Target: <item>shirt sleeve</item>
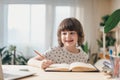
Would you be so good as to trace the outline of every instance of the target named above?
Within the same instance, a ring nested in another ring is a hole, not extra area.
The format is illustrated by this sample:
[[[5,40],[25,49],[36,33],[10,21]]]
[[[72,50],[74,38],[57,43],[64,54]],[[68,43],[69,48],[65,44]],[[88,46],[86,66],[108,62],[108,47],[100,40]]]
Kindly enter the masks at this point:
[[[46,59],[51,60],[55,63],[56,63],[56,55],[57,57],[56,53],[56,49],[54,48],[50,48],[49,50],[45,51],[44,55]]]

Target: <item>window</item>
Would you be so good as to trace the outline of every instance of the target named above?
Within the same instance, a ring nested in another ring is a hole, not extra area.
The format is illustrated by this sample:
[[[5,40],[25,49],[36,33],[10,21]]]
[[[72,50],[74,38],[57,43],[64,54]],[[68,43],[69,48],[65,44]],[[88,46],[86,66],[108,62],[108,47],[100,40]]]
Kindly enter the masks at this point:
[[[56,4],[57,2],[52,3],[48,1],[39,2],[34,4],[29,3],[29,2],[26,4],[23,3],[19,4],[19,2],[13,3],[7,3],[7,14],[4,16],[7,16],[5,20],[8,20],[4,23],[7,23],[7,25],[5,24],[6,30],[7,31],[5,35],[6,36],[7,36],[6,40],[9,45],[11,44],[16,45],[17,49],[23,52],[25,56],[30,57],[34,55],[33,53],[33,49],[35,49],[41,52],[42,53],[50,47],[56,46],[58,45],[57,38],[57,29],[60,23],[64,18],[71,17],[75,17],[77,13],[75,13],[80,11],[81,10],[76,11],[78,6],[76,8],[73,4],[74,0],[71,3],[72,0],[69,1],[71,2],[67,1],[63,3],[61,1],[57,4]]]
[[[22,49],[26,51],[29,47],[30,49],[30,46],[36,48],[34,49],[39,49],[41,48],[42,50],[45,49],[44,42],[45,44],[45,20],[46,22],[45,18],[46,20],[45,13],[46,9],[44,4],[38,5],[34,4],[36,5],[20,4],[9,4],[8,7],[8,44],[13,44],[19,46],[24,46],[24,49]]]

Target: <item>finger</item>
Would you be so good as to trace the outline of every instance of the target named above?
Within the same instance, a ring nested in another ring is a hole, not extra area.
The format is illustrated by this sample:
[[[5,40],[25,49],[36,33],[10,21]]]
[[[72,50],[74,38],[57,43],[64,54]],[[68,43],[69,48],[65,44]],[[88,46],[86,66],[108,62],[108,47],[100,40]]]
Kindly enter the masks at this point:
[[[42,65],[43,70],[44,69],[50,66],[48,65],[50,64],[46,64],[46,63]]]
[[[52,64],[54,63],[50,60],[48,60],[44,59],[42,63],[42,66],[40,66],[44,69],[48,67]]]
[[[43,63],[43,65],[47,66],[51,64],[48,60],[45,60]]]
[[[47,67],[46,63],[43,63],[42,66],[43,70],[44,69]]]
[[[48,67],[44,65],[43,66],[42,64],[42,68],[45,69]]]
[[[49,65],[50,64],[53,64],[53,61],[52,60],[48,60]]]

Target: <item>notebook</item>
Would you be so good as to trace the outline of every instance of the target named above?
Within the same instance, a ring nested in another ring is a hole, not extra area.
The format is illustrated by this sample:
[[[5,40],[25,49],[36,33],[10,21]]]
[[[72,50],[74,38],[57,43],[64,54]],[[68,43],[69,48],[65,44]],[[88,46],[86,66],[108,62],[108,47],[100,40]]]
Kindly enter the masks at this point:
[[[14,80],[19,79],[25,77],[31,76],[35,74],[36,73],[28,71],[24,71],[22,70],[23,71],[19,70],[8,70],[9,69],[11,68],[8,68],[7,70],[5,70],[3,70],[1,61],[1,57],[0,59],[0,80]]]

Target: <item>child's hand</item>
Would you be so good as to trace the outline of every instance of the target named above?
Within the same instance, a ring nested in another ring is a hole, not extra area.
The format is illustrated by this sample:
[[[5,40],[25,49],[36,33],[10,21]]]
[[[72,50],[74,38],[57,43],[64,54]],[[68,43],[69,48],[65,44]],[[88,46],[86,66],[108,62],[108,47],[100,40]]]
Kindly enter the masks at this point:
[[[45,60],[42,61],[41,68],[43,69],[47,69],[45,68],[50,67],[48,66],[54,63],[50,60],[43,59]]]

